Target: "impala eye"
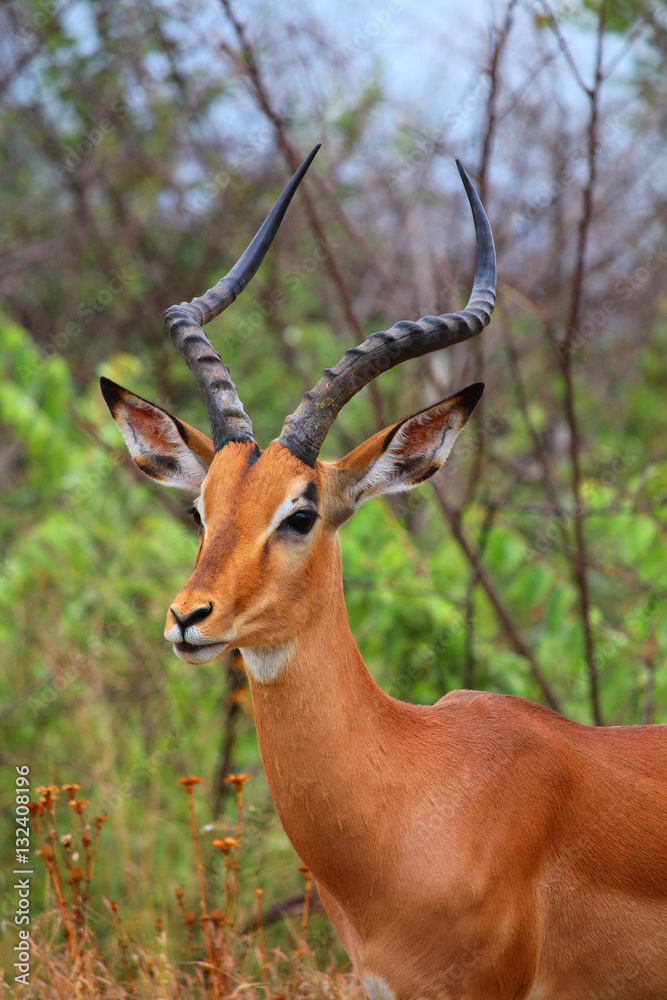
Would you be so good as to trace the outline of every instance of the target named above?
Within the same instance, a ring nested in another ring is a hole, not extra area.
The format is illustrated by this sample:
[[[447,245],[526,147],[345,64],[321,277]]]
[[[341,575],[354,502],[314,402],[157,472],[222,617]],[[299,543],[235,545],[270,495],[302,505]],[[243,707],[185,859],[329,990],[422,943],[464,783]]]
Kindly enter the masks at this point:
[[[302,510],[293,514],[283,522],[283,526],[295,530],[300,533],[305,535],[311,530],[317,518],[317,514],[310,511]]]
[[[192,505],[185,513],[192,515],[194,521],[197,526],[201,526],[202,522],[201,516],[199,511],[196,506]]]

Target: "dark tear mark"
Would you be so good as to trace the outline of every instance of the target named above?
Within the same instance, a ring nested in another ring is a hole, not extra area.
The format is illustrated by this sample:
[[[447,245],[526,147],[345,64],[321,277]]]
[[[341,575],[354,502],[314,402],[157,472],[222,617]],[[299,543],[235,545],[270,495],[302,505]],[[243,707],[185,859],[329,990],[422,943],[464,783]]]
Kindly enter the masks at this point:
[[[302,495],[303,498],[311,501],[316,506],[319,504],[319,492],[316,484],[314,481],[310,481],[307,485]]]
[[[260,567],[262,571],[268,557],[269,551],[269,539],[266,539],[263,546],[260,558]]]

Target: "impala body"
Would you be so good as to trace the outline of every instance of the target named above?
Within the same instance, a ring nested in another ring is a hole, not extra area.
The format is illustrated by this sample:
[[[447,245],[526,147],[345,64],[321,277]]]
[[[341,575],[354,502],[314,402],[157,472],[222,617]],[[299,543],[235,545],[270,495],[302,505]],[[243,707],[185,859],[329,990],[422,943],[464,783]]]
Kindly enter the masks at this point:
[[[259,741],[270,791],[288,837],[316,879],[321,898],[371,1000],[488,1000],[531,997],[547,1000],[656,1000],[667,997],[667,726],[588,728],[520,698],[470,691],[451,692],[434,706],[407,705],[384,694],[367,671],[350,631],[344,602],[338,528],[370,497],[417,486],[441,467],[482,393],[477,384],[374,435],[337,463],[320,462],[317,452],[343,403],[376,375],[405,360],[477,334],[489,320],[495,294],[495,258],[488,220],[463,170],[479,243],[472,298],[463,312],[398,324],[354,349],[307,394],[277,440],[260,452],[228,372],[201,328],[232,301],[258,268],[314,151],[295,175],[239,263],[206,296],[167,310],[168,329],[203,392],[213,440],[155,405],[104,379],[104,396],[138,466],[158,481],[193,491],[200,543],[194,572],[168,611],[165,633],[181,660],[199,664],[239,645],[248,669]]]

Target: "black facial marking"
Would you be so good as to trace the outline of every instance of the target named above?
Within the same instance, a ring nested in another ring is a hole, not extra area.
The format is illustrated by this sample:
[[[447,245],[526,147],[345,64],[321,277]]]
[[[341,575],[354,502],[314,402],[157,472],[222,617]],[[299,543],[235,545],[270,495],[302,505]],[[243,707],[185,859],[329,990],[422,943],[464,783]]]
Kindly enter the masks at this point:
[[[253,449],[249,452],[248,459],[248,466],[254,465],[261,456],[261,450],[256,442]]]
[[[307,485],[302,495],[302,498],[310,501],[317,506],[319,501],[319,494],[317,486],[314,481],[310,481]]]

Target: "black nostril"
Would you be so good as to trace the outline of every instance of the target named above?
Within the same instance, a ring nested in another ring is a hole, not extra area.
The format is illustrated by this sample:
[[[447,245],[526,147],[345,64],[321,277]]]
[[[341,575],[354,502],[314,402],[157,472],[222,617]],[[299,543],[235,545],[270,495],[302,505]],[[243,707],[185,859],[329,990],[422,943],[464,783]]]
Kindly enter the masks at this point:
[[[183,633],[187,627],[194,624],[207,617],[211,612],[213,607],[211,601],[207,605],[198,607],[183,617],[180,616],[173,607],[170,608],[171,612],[178,623]]]

